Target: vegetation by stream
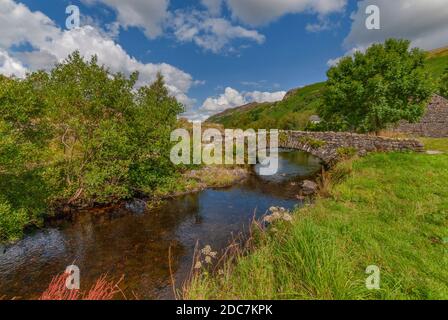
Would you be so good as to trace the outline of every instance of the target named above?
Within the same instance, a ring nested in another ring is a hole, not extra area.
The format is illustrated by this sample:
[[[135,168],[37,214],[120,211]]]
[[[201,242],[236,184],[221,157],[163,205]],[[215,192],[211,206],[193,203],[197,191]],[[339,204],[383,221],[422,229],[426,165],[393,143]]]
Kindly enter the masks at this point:
[[[275,223],[266,230],[255,233],[253,248],[228,260],[217,273],[198,272],[185,288],[183,298],[191,299],[448,299],[448,154],[448,139],[425,139],[421,141],[437,154],[393,153],[370,155],[361,159],[347,159],[322,176],[320,195],[313,205],[295,210],[294,219]],[[160,198],[215,187],[227,186],[244,178],[248,174],[243,167],[224,168],[217,166],[212,168],[175,166],[170,161],[170,134],[177,126],[186,125],[177,118],[185,109],[169,92],[160,73],[150,86],[138,87],[138,73],[127,76],[112,72],[98,64],[96,57],[86,60],[77,51],[49,72],[36,71],[22,80],[0,76],[0,242],[19,239],[28,228],[42,226],[47,217],[60,209],[109,203],[144,195]],[[210,119],[228,127],[357,131],[377,133],[400,120],[418,121],[434,91],[447,96],[448,70],[444,71],[448,57],[447,50],[432,52],[427,59],[421,49],[410,50],[408,41],[389,40],[383,45],[376,45],[366,51],[344,59],[328,73],[329,81],[293,91],[281,102],[273,104],[255,104],[225,112]],[[373,264],[381,269],[381,290],[367,290],[365,269]],[[308,117],[318,111],[324,121],[319,125],[310,125]],[[305,200],[293,189],[288,189],[296,200]],[[177,223],[179,210],[170,212]],[[223,215],[222,211],[212,208],[209,213]],[[234,212],[233,204],[220,210]],[[252,200],[261,202],[257,194]],[[257,183],[262,192],[264,183]]]
[[[133,196],[140,193],[153,193],[157,188],[166,189],[176,184],[178,172],[169,159],[170,149],[170,134],[177,124],[177,117],[184,107],[169,95],[160,74],[152,85],[134,90],[138,79],[137,72],[128,77],[120,73],[114,74],[103,66],[98,65],[96,56],[87,61],[76,52],[48,73],[41,71],[30,74],[23,80],[0,77],[0,241],[15,239],[21,236],[25,227],[41,225],[46,215],[52,212],[51,208],[69,205],[104,203]]]
[[[236,263],[227,263],[218,276],[202,273],[196,276],[183,297],[191,299],[448,299],[448,184],[448,155],[402,154],[373,154],[365,158],[347,161],[334,168],[330,176],[329,196],[319,198],[313,206],[295,211],[293,223],[281,222],[257,237],[256,248],[247,255],[238,256]],[[380,290],[366,290],[365,280],[368,276],[365,272],[369,265],[379,266],[381,273]],[[448,147],[448,139],[426,140],[431,148],[443,145],[446,152]]]

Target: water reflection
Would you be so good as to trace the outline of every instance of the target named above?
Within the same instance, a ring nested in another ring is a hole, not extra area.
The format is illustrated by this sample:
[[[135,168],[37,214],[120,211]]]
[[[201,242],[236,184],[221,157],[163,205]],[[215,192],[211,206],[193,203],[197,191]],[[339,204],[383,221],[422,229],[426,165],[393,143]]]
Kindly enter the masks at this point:
[[[295,198],[298,190],[295,181],[314,173],[320,169],[319,160],[300,152],[285,152],[280,154],[279,173],[273,177],[261,177],[254,175],[243,184],[226,189],[214,190],[207,190],[168,201],[159,207],[144,214],[132,214],[124,207],[105,209],[101,212],[77,215],[75,221],[65,225],[41,231],[0,252],[0,296],[28,298],[36,298],[46,287],[54,275],[64,271],[66,266],[74,263],[81,268],[81,288],[88,288],[102,274],[106,272],[117,279],[125,275],[122,288],[129,297],[136,296],[143,299],[172,298],[169,269],[168,250],[171,245],[173,266],[177,283],[181,283],[191,267],[191,259],[196,241],[200,240],[202,245],[209,244],[215,249],[222,249],[227,245],[232,233],[237,234],[248,225],[254,214],[261,215],[272,205],[292,208],[299,204]]]

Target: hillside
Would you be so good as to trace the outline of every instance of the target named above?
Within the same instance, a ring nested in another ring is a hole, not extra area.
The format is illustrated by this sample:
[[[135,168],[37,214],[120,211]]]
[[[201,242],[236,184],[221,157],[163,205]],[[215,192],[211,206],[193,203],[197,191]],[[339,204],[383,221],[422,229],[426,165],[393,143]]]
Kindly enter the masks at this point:
[[[307,125],[309,117],[316,113],[316,109],[322,102],[324,82],[310,85],[302,88],[291,90],[282,101],[271,103],[253,103],[243,106],[227,110],[208,119],[207,122],[218,123],[223,125],[227,128],[252,128],[256,129],[263,128],[271,128],[276,127],[291,130],[298,130],[302,129]]]
[[[322,103],[323,91],[325,86],[325,82],[321,82],[296,89],[290,90],[283,100],[275,103],[251,103],[243,106],[230,109],[209,118],[206,122],[220,124],[228,128],[240,128],[244,129],[251,128],[255,129],[266,128],[276,128],[288,130],[302,130],[307,126],[310,116],[317,113],[317,107]],[[427,69],[437,80],[443,72],[448,66],[448,47],[444,47],[428,52]]]
[[[448,67],[448,47],[443,47],[445,48],[441,48],[434,50],[430,51],[428,55],[428,69],[432,75],[433,74],[436,78],[439,78],[447,67]]]

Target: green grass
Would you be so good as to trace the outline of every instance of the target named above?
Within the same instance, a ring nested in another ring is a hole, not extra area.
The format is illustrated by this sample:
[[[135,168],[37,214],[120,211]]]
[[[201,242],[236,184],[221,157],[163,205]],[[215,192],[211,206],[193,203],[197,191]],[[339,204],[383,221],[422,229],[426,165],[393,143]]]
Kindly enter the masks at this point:
[[[431,51],[428,56],[427,65],[428,70],[436,79],[440,78],[440,77],[448,66],[448,47],[444,47],[446,48],[443,48]]]
[[[355,161],[342,163],[339,169],[351,167],[351,172],[346,179],[331,189],[331,197],[317,200],[314,206],[296,211],[293,224],[283,223],[275,225],[263,236],[258,237],[256,248],[247,255],[238,257],[236,263],[228,263],[220,275],[203,274],[195,277],[184,298],[201,299],[448,299],[448,155],[431,156],[423,154],[401,153],[373,154]],[[370,265],[377,265],[381,271],[381,290],[369,290],[365,288],[366,268]]]
[[[446,138],[420,138],[419,140],[425,145],[425,149],[428,150],[432,150],[446,152],[448,153],[448,139]]]

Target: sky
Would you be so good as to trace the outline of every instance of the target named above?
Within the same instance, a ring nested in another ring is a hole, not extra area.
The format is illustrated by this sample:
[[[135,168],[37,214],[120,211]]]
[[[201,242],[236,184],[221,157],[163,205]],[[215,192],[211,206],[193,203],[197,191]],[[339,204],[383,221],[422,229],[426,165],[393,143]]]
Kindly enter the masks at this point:
[[[428,50],[448,45],[448,0],[264,0],[44,0],[0,0],[0,74],[22,78],[29,72],[42,69],[49,70],[56,63],[64,60],[71,52],[78,50],[86,57],[96,54],[100,62],[115,72],[131,73],[138,70],[140,74],[139,86],[150,84],[159,71],[164,75],[169,92],[187,107],[184,116],[192,120],[203,120],[216,113],[251,102],[280,101],[288,90],[326,80],[326,71],[342,57],[367,48],[371,44],[392,37],[410,39],[413,45]],[[376,5],[380,11],[379,20],[380,29],[366,29],[366,7]],[[72,4],[79,9],[80,24],[74,24],[73,15]]]

